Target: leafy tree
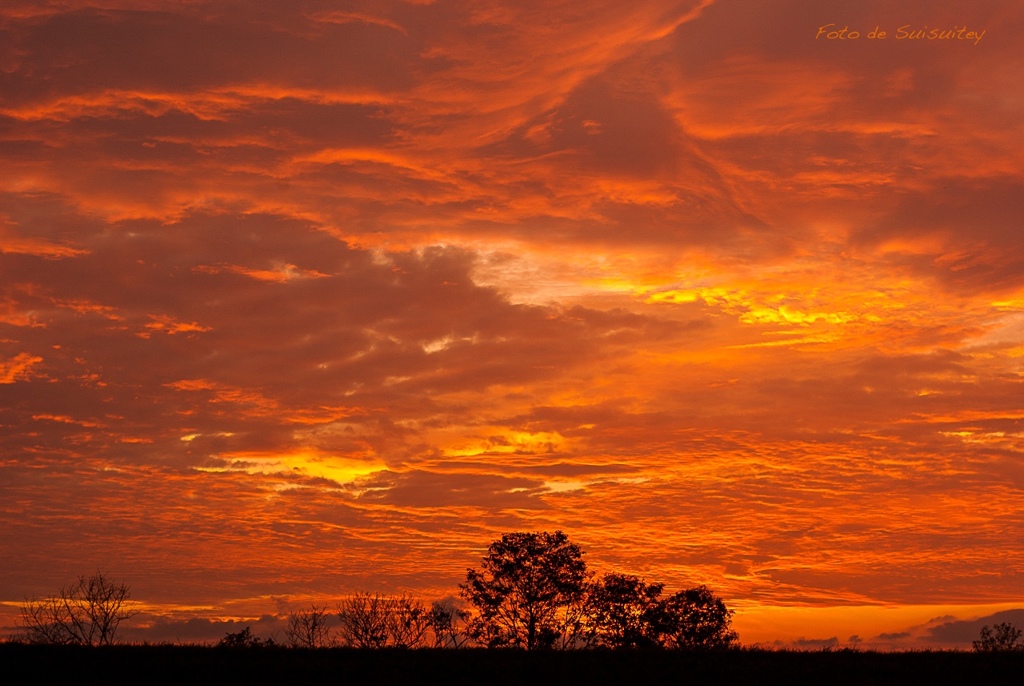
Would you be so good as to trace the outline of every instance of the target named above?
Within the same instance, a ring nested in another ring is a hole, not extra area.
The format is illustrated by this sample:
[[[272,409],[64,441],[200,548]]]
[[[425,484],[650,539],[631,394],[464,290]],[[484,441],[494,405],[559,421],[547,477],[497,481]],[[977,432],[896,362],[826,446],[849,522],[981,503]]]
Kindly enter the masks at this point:
[[[660,643],[666,647],[684,649],[707,648],[725,648],[734,645],[738,639],[738,635],[731,628],[732,611],[728,610],[724,602],[704,585],[681,591],[659,602],[654,620]]]
[[[590,590],[589,615],[595,644],[602,647],[621,648],[661,647],[683,649],[728,647],[736,642],[738,637],[730,628],[732,612],[705,586],[684,590],[662,599],[663,585],[656,583],[649,584],[639,577],[621,574],[608,574]]]
[[[334,642],[329,624],[330,615],[326,607],[314,605],[310,609],[292,613],[288,619],[288,626],[285,630],[285,636],[287,643],[290,647],[305,648],[318,648],[331,646]]]
[[[137,614],[130,601],[130,589],[126,584],[113,582],[105,574],[98,572],[90,577],[80,576],[75,584],[61,588],[57,595],[41,599],[28,600],[22,607],[20,625],[27,640],[36,643],[73,645],[108,645],[114,643],[119,625]]]
[[[1024,630],[1019,629],[1012,623],[1005,622],[997,624],[993,627],[983,626],[980,632],[980,640],[973,641],[974,651],[985,652],[1019,651],[1024,650],[1024,644],[1021,640]]]
[[[659,645],[660,610],[659,599],[663,589],[663,584],[648,584],[637,576],[612,573],[606,575],[591,588],[588,606],[588,616],[594,644],[602,647],[623,648],[653,647]]]
[[[521,532],[506,534],[491,544],[479,570],[468,568],[466,582],[460,585],[460,595],[475,608],[478,613],[469,621],[468,630],[471,637],[488,647],[518,647],[530,650],[543,648],[568,647],[583,625],[581,611],[589,578],[582,551],[560,531],[531,533]]]

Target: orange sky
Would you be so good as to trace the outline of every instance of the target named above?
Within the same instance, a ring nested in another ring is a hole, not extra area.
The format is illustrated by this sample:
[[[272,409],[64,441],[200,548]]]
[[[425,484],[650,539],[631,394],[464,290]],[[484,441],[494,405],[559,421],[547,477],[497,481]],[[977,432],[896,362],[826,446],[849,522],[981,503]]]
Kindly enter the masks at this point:
[[[473,1],[7,0],[0,8],[0,543],[0,633],[10,632],[19,603],[99,568],[128,581],[147,612],[135,621],[137,637],[223,636],[226,620],[252,621],[357,590],[448,595],[501,532],[560,528],[585,549],[592,570],[637,573],[676,589],[706,582],[728,601],[742,641],[814,646],[830,639],[879,646],[967,645],[981,621],[1003,610],[1024,622],[1024,99],[1024,6],[1012,0],[831,1],[801,0]],[[965,29],[974,39],[899,38],[913,31]],[[855,40],[829,40],[819,29],[830,24],[861,33]]]

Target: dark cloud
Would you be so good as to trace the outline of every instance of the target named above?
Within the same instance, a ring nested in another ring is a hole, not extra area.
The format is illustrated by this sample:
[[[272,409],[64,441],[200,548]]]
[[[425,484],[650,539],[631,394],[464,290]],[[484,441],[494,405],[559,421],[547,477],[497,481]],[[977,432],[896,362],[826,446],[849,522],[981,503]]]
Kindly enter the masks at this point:
[[[105,89],[150,91],[208,89],[243,83],[289,83],[299,87],[363,87],[401,89],[410,86],[410,67],[420,53],[417,44],[404,33],[370,22],[318,23],[300,14],[278,12],[271,18],[248,12],[215,11],[206,13],[200,8],[193,12],[103,10],[91,9],[33,17],[17,23],[8,20],[17,56],[15,68],[4,73],[0,84],[19,101],[35,101]]]
[[[809,650],[813,649],[820,650],[836,648],[839,644],[838,638],[834,636],[829,638],[800,638],[793,641],[792,646],[798,649],[805,650]]]
[[[1021,249],[1017,221],[1024,209],[1024,189],[1016,178],[997,176],[984,179],[939,178],[925,191],[901,194],[890,215],[857,237],[857,241],[879,245],[897,242],[891,260],[933,277],[949,288],[964,291],[989,290],[996,293],[1010,292],[1020,287],[1020,276],[1024,271],[1024,254]],[[907,241],[904,247],[898,245],[901,240]]]
[[[274,639],[280,641],[287,626],[287,621],[283,618],[267,615],[251,619],[214,620],[201,618],[174,620],[155,615],[141,614],[124,624],[118,634],[125,640],[138,642],[188,644],[193,643],[216,643],[229,634],[238,633],[248,628],[254,637],[261,639]]]
[[[450,473],[443,474],[416,471],[399,474],[381,473],[358,483],[358,488],[363,492],[359,499],[391,504],[401,507],[429,507],[440,508],[458,506],[470,506],[499,509],[523,508],[528,509],[544,508],[548,505],[535,497],[542,491],[540,482],[522,478],[509,478],[498,475],[459,474]]]
[[[929,628],[922,640],[938,642],[946,644],[966,644],[979,639],[981,628],[1001,623],[1010,623],[1019,626],[1024,625],[1024,609],[1002,611],[974,620],[958,620],[946,622]]]

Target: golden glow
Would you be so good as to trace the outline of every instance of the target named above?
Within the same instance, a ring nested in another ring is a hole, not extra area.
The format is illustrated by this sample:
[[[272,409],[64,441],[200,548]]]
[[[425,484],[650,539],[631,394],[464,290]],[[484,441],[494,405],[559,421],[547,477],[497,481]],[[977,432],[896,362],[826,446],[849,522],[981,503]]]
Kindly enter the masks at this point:
[[[286,283],[295,279],[314,278],[323,278],[329,275],[313,270],[302,269],[293,264],[280,264],[271,269],[252,269],[240,266],[229,265],[216,267],[206,266],[195,267],[193,271],[213,274],[222,273],[234,273],[246,276],[256,280],[277,283]]]
[[[218,456],[226,462],[224,467],[196,467],[197,470],[207,472],[243,472],[250,475],[273,476],[294,476],[323,479],[342,485],[347,484],[386,468],[383,464],[377,461],[323,454],[315,451],[304,451],[291,454],[230,453]]]
[[[808,649],[817,649],[828,645],[828,639],[833,639],[832,647],[878,650],[919,647],[926,644],[930,628],[938,626],[954,617],[982,617],[1019,607],[1012,604],[989,604],[985,605],[913,605],[860,606],[852,605],[825,607],[743,607],[737,614],[734,625],[749,644],[757,644],[765,647],[804,647]],[[824,641],[818,644],[808,643],[801,646],[800,639]]]

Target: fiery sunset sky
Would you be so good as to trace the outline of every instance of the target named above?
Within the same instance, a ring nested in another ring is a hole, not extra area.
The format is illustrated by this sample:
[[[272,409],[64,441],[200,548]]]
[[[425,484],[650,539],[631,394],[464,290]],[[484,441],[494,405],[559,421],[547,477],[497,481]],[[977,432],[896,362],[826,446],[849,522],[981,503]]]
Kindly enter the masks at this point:
[[[139,637],[223,636],[224,628],[359,591],[412,592],[430,600],[450,595],[501,532],[562,529],[585,550],[592,571],[636,573],[675,590],[706,582],[729,603],[743,643],[861,639],[871,645],[961,645],[978,620],[1024,607],[1024,7],[1014,0],[632,0],[302,0],[5,0],[0,6],[0,558],[0,633],[12,632],[20,603],[98,569],[127,581],[146,612],[132,622]],[[847,27],[859,37],[830,40],[827,32]]]

